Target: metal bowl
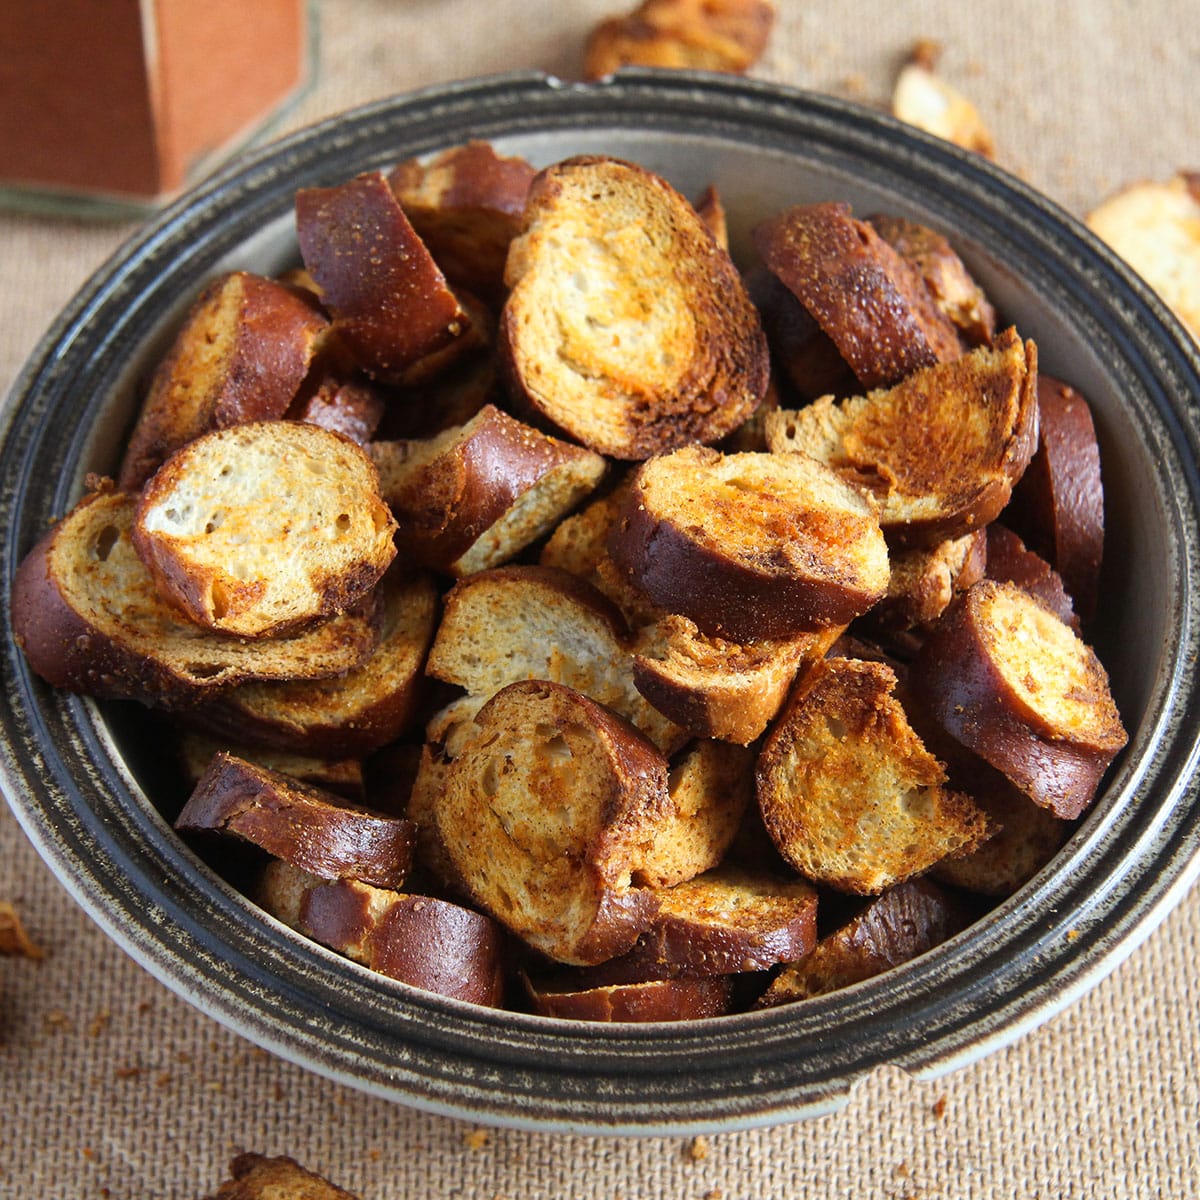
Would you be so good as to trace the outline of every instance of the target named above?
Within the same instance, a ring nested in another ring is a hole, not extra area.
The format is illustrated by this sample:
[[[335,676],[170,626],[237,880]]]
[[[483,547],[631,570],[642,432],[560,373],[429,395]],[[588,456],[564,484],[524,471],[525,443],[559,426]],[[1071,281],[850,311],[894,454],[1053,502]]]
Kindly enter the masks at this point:
[[[804,1004],[702,1022],[608,1027],[491,1011],[421,992],[373,974],[295,935],[244,899],[175,837],[156,804],[160,777],[146,715],[134,705],[103,705],[54,691],[32,676],[9,635],[3,653],[2,783],[10,805],[52,869],[103,929],[156,976],[203,1011],[275,1053],[370,1092],[433,1110],[502,1124],[607,1132],[718,1131],[837,1109],[856,1079],[883,1063],[934,1076],[1006,1043],[1063,1007],[1115,966],[1160,920],[1197,875],[1200,807],[1191,785],[1200,712],[1198,627],[1192,589],[1200,561],[1195,407],[1200,394],[1198,349],[1148,289],[1067,214],[991,164],[852,104],[760,83],[691,73],[630,72],[598,85],[570,85],[531,74],[485,79],[389,99],[323,123],[238,162],[162,214],[92,278],[43,340],[14,388],[0,458],[4,629],[14,568],[49,522],[79,498],[86,472],[113,470],[145,376],[204,279],[235,266],[271,273],[296,263],[292,193],[480,137],[540,165],[577,153],[608,153],[640,161],[692,195],[715,182],[729,211],[734,257],[747,258],[747,232],[758,219],[791,204],[832,198],[925,221],[948,235],[1007,320],[1038,341],[1043,369],[1076,384],[1093,402],[1103,456],[1108,512],[1107,562],[1096,641],[1132,737],[1093,810],[1058,856],[1028,885],[949,943],[883,976]]]

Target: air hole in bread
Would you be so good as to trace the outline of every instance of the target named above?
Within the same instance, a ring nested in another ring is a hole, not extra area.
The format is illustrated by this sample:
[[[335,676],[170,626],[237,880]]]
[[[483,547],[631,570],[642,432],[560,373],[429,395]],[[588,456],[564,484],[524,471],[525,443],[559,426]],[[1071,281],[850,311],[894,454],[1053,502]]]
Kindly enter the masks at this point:
[[[107,561],[109,555],[120,536],[118,528],[113,525],[107,525],[99,531],[93,548],[95,556],[100,562]]]
[[[350,516],[346,513],[342,513],[337,516],[334,523],[336,532],[340,534],[347,532],[350,528],[351,522]]]
[[[214,615],[217,619],[222,619],[228,614],[230,599],[228,589],[218,580],[213,582],[211,590],[211,608]]]
[[[561,734],[555,733],[544,742],[543,751],[545,758],[552,763],[569,761],[573,758],[573,754],[567,741]]]
[[[829,734],[834,739],[841,740],[845,738],[848,732],[848,727],[844,721],[834,716],[826,716],[826,723]]]
[[[496,764],[494,760],[488,762],[481,779],[481,789],[486,797],[491,798],[497,794],[499,786],[499,781],[496,768]]]

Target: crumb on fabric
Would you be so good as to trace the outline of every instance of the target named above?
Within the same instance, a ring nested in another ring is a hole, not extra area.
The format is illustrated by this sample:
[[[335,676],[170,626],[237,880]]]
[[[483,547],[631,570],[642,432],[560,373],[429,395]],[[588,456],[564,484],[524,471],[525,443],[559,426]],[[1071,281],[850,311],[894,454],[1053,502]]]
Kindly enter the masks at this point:
[[[686,1151],[688,1157],[693,1161],[702,1161],[708,1157],[710,1150],[710,1145],[708,1139],[702,1135],[697,1135],[691,1139]]]
[[[28,934],[14,905],[8,901],[0,901],[0,954],[18,956],[33,960],[42,960],[45,956],[45,952]]]
[[[947,1106],[947,1098],[941,1095],[934,1103],[932,1107],[933,1115],[939,1120],[944,1118]]]
[[[470,1149],[474,1151],[483,1150],[489,1146],[491,1139],[491,1135],[489,1131],[481,1129],[475,1129],[464,1134],[463,1139],[464,1144]]]
[[[89,1037],[96,1038],[100,1036],[108,1027],[112,1019],[111,1010],[105,1009],[97,1013],[90,1023],[87,1032]]]

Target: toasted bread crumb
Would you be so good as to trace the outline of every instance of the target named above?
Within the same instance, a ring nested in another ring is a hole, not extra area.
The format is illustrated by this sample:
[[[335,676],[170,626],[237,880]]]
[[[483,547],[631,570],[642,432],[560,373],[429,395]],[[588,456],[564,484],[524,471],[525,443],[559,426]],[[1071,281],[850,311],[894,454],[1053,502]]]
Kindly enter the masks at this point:
[[[19,956],[34,960],[42,960],[45,956],[45,951],[30,938],[14,905],[8,901],[0,901],[0,954]]]
[[[97,1013],[89,1025],[87,1032],[89,1037],[96,1038],[100,1036],[108,1027],[112,1019],[112,1014],[110,1010],[104,1009]]]
[[[703,1135],[696,1135],[690,1142],[687,1148],[687,1155],[693,1161],[701,1161],[705,1159],[709,1156],[710,1146],[708,1139]]]
[[[932,1112],[935,1117],[940,1120],[944,1118],[946,1112],[947,1100],[946,1096],[941,1096],[936,1100],[932,1106]]]
[[[463,1135],[464,1146],[473,1151],[479,1151],[488,1147],[491,1142],[491,1135],[489,1131],[482,1129],[474,1129]]]

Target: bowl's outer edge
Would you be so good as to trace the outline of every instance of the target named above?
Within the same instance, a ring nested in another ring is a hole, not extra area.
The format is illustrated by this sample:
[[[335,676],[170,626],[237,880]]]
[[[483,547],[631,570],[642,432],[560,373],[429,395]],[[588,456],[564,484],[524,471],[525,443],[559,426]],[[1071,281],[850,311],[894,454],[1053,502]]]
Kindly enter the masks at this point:
[[[94,275],[43,340],[16,384],[0,464],[5,629],[12,572],[47,518],[70,504],[89,415],[103,407],[103,387],[84,397],[80,427],[63,437],[64,394],[88,364],[115,364],[153,325],[167,296],[154,292],[165,270],[174,278],[212,268],[302,183],[318,184],[463,140],[601,122],[735,139],[845,167],[861,156],[902,196],[944,179],[946,213],[1006,243],[1043,285],[1088,301],[1108,360],[1146,410],[1138,416],[1161,441],[1161,488],[1177,548],[1170,605],[1178,636],[1144,738],[1155,747],[1115,772],[1103,807],[1048,872],[953,943],[889,974],[885,985],[866,984],[802,1006],[687,1025],[605,1028],[474,1009],[381,980],[277,927],[214,876],[170,833],[118,759],[96,705],[52,692],[32,676],[8,634],[3,663],[5,694],[19,699],[4,712],[2,782],[17,818],[59,878],[104,930],[158,977],[215,1018],[286,1057],[355,1086],[439,1112],[513,1125],[583,1131],[651,1133],[733,1129],[827,1111],[843,1104],[853,1083],[884,1063],[932,1075],[1006,1042],[1056,1011],[1120,961],[1192,884],[1200,863],[1200,813],[1192,783],[1200,715],[1194,667],[1198,649],[1190,586],[1200,563],[1195,402],[1200,390],[1197,350],[1150,291],[1070,217],[993,166],[849,103],[727,77],[638,71],[599,85],[567,85],[535,75],[506,76],[419,92],[368,106],[243,159],[167,210]]]

